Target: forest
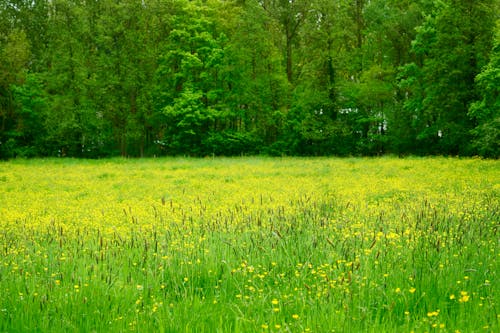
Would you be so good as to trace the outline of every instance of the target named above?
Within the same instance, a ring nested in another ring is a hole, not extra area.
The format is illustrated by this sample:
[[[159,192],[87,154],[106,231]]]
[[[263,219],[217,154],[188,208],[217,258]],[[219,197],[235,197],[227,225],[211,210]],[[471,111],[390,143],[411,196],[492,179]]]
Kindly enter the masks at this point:
[[[91,158],[118,156],[198,156],[267,155],[316,156],[431,155],[500,157],[500,0],[99,0],[1,0],[0,5],[0,158],[60,156]]]

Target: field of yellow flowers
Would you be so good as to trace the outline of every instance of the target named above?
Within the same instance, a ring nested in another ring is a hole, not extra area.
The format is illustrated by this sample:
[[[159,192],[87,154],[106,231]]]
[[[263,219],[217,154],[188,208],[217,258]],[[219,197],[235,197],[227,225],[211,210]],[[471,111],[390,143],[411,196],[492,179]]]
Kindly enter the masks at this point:
[[[500,161],[450,158],[273,158],[255,157],[206,159],[86,160],[58,159],[0,161],[0,332],[426,332],[500,332],[499,291]]]

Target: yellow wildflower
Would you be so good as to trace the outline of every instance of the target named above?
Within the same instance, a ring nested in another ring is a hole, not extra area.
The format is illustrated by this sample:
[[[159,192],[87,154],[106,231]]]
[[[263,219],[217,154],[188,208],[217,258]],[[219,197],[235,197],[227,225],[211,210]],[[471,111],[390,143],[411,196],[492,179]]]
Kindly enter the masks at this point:
[[[464,303],[469,301],[470,297],[466,291],[461,291],[461,296],[459,300],[460,303]]]

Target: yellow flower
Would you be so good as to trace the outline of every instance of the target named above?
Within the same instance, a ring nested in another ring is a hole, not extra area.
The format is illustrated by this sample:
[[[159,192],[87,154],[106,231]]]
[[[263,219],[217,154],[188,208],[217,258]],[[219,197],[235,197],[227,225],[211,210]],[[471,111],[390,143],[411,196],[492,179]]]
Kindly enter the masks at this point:
[[[413,294],[414,292],[415,294],[416,288],[413,287],[409,289],[409,292]]]
[[[396,294],[397,293],[400,293],[401,291],[401,289],[399,287],[395,289]]]
[[[460,303],[464,303],[469,301],[470,297],[466,291],[461,291],[461,296],[459,300]]]
[[[440,310],[435,310],[437,311],[428,312],[427,315],[429,317],[437,317],[439,314]]]
[[[294,314],[293,313],[292,318],[297,320],[298,318],[299,320],[299,315],[298,314]]]
[[[453,300],[457,297],[453,294],[451,294],[449,297],[450,300]]]
[[[274,305],[276,305],[280,302],[276,299],[274,299],[270,302]]]

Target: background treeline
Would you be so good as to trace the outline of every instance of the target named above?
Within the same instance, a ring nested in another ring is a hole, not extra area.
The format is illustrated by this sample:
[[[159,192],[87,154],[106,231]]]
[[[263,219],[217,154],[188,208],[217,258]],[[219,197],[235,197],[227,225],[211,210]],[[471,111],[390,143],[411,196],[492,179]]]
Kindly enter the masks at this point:
[[[500,152],[500,0],[207,0],[0,0],[0,159],[21,156],[61,156],[92,157],[111,156],[278,154],[300,155],[448,154],[498,157]]]

